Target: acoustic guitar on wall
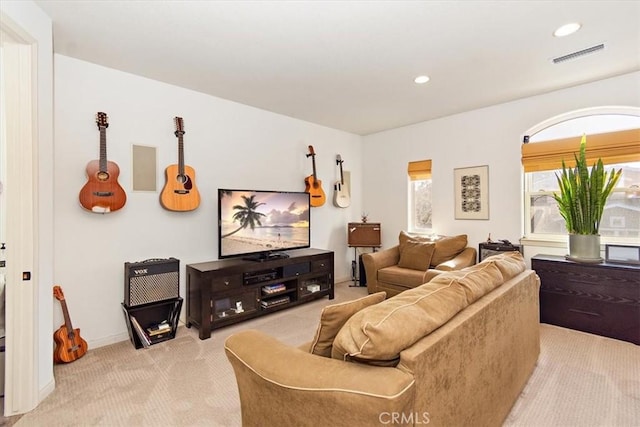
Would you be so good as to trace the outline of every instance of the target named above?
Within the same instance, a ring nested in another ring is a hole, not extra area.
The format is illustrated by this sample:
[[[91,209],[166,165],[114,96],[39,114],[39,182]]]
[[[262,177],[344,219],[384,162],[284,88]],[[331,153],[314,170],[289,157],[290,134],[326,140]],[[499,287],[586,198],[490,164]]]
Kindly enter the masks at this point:
[[[96,115],[96,121],[100,134],[100,156],[99,160],[93,160],[88,163],[86,167],[86,172],[88,180],[81,190],[79,196],[81,206],[90,211],[96,213],[109,213],[120,209],[126,204],[126,193],[118,182],[118,178],[120,171],[116,163],[107,160],[106,137],[106,128],[109,126],[107,114],[99,111]]]
[[[313,174],[305,178],[305,192],[310,193],[310,203],[312,207],[318,207],[324,205],[326,198],[325,192],[322,188],[322,182],[317,179],[315,159],[315,154],[313,146],[310,145],[308,146],[309,152],[305,157],[312,157]]]
[[[334,185],[334,197],[333,202],[336,207],[345,208],[350,205],[350,195],[349,190],[345,184],[343,170],[343,162],[341,155],[337,154],[336,163],[339,167],[340,173],[340,180],[336,181]]]
[[[178,164],[169,165],[165,170],[165,174],[166,182],[160,197],[161,205],[166,209],[173,211],[191,211],[197,209],[200,203],[200,195],[195,183],[195,170],[184,163],[184,143],[183,138],[184,132],[184,120],[180,117],[174,117],[175,131],[175,135],[178,139]]]
[[[74,329],[69,315],[65,298],[62,289],[57,285],[53,287],[53,293],[55,298],[60,301],[62,308],[65,322],[54,334],[54,340],[56,344],[54,351],[54,363],[67,363],[72,362],[80,358],[86,354],[88,347],[87,343],[80,335],[80,329]]]

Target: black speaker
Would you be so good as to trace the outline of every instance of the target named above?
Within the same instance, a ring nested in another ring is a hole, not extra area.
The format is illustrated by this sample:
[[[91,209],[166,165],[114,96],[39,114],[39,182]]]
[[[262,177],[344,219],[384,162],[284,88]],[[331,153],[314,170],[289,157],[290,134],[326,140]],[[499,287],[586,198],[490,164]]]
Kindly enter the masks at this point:
[[[166,259],[151,259],[140,262],[126,262],[124,265],[124,304],[128,307],[133,307],[150,303],[167,300],[179,297],[179,260],[174,258],[168,258]]]
[[[367,281],[366,280],[366,273],[364,265],[362,261],[362,255],[364,254],[360,254],[359,257],[359,286],[366,286]]]
[[[502,252],[518,251],[522,253],[522,246],[518,245],[514,245],[507,241],[507,243],[501,242],[493,242],[489,243],[485,242],[479,244],[478,255],[478,262],[479,262],[490,256],[498,254]]]

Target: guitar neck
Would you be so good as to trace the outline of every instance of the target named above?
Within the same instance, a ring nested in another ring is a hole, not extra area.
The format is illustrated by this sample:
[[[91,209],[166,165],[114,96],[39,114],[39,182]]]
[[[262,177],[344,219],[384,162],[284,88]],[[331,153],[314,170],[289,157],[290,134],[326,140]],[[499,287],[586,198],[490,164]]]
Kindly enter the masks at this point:
[[[313,175],[314,181],[318,182],[317,181],[316,168],[315,159],[315,155],[316,154],[312,155],[312,161]]]
[[[100,157],[99,164],[100,172],[107,172],[107,159],[106,136],[106,128],[102,126],[99,128],[100,132]]]
[[[342,161],[339,162],[340,170],[340,174],[341,178],[340,180],[342,185],[344,185],[344,179],[343,174]]]
[[[184,161],[184,148],[183,137],[181,133],[178,137],[178,165],[179,175],[182,176],[185,174]]]
[[[64,299],[60,301],[63,312],[64,319],[65,321],[65,325],[67,329],[68,335],[70,339],[74,339],[73,338],[75,334],[74,331],[69,314],[66,302]]]

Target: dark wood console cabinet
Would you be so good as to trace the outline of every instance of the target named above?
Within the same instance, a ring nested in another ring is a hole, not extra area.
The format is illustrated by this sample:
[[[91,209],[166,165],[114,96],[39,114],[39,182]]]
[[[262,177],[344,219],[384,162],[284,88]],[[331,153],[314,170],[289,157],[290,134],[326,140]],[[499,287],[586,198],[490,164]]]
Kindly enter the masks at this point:
[[[540,322],[547,323],[640,344],[640,266],[613,264],[608,263],[588,264],[572,262],[560,256],[538,255],[531,258],[532,269],[536,271],[541,280],[540,299]]]
[[[212,330],[273,312],[278,310],[308,302],[328,295],[330,300],[334,298],[334,252],[315,249],[293,250],[289,258],[274,259],[261,262],[238,259],[229,259],[186,265],[187,327],[198,326],[200,339],[209,339]]]

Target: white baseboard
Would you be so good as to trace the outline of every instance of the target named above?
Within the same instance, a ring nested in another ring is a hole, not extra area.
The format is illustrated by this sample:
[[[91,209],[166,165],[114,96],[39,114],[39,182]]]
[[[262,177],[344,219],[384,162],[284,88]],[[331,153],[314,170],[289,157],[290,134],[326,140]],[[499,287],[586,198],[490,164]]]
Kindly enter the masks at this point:
[[[335,280],[335,284],[345,282],[351,282],[353,281],[351,277],[349,276],[345,276],[347,277],[342,277],[340,278],[336,277]]]
[[[89,352],[93,347],[93,349],[129,340],[128,332],[124,332],[118,334],[107,337],[94,340],[88,342]]]
[[[41,402],[52,393],[55,389],[55,378],[54,378],[42,388],[39,390],[38,397],[38,402]]]

